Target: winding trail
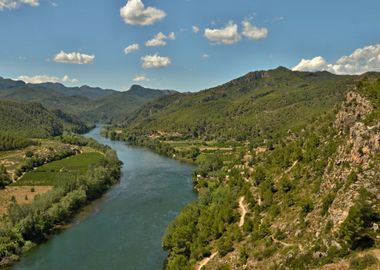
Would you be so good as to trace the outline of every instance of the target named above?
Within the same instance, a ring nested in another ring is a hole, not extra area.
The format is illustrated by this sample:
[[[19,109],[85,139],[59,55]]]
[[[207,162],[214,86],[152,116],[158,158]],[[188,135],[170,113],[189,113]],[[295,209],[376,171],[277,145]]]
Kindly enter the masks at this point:
[[[207,265],[209,261],[213,259],[218,253],[219,252],[214,252],[211,256],[203,259],[195,269],[197,270],[201,270],[203,267]]]
[[[276,243],[282,244],[282,245],[287,247],[292,246],[293,246],[293,244],[289,244],[282,241],[278,240],[275,238],[273,237],[275,236],[271,236],[272,241]]]
[[[245,204],[244,203],[245,198],[243,195],[241,198],[240,196],[239,202],[239,206],[241,215],[239,225],[239,227],[242,227],[244,225],[246,213],[247,213],[247,209]]]

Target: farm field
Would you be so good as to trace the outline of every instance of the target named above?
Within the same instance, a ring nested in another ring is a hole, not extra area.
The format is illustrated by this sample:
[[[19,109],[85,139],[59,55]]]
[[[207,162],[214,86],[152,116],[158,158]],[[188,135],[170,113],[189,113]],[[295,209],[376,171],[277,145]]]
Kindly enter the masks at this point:
[[[85,153],[70,157],[60,160],[49,163],[37,168],[34,170],[27,173],[19,179],[16,183],[12,184],[14,186],[55,186],[61,182],[65,180],[68,175],[70,176],[83,174],[87,172],[90,166],[98,164],[103,160],[103,155],[96,152],[90,153]]]

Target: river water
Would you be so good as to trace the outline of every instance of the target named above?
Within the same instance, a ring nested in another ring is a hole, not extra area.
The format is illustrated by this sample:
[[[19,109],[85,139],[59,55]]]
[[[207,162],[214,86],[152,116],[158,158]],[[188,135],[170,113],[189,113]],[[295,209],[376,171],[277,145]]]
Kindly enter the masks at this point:
[[[75,269],[108,270],[118,269],[135,270],[161,270],[167,253],[161,248],[161,240],[167,226],[175,217],[184,206],[196,198],[192,188],[191,174],[194,168],[186,164],[160,156],[142,148],[129,146],[122,142],[114,142],[99,136],[100,128],[98,127],[86,135],[95,139],[101,143],[108,145],[114,149],[123,163],[121,181],[100,199],[89,206],[79,215],[75,218],[71,227],[55,235],[48,241],[42,244],[21,258],[21,260],[10,269],[67,270]]]

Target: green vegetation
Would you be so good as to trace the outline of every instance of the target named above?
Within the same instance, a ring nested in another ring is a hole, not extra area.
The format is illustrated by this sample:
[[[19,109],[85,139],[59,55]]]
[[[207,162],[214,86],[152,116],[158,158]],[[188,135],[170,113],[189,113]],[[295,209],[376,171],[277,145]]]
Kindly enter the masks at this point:
[[[199,261],[217,251],[220,258],[237,249],[242,258],[233,263],[236,270],[242,261],[254,261],[258,268],[289,269],[308,269],[330,263],[340,257],[344,258],[355,249],[363,249],[380,246],[372,226],[378,222],[379,207],[372,192],[380,187],[378,181],[367,179],[368,175],[377,175],[379,168],[372,155],[365,170],[361,164],[350,161],[352,157],[361,159],[366,154],[362,148],[350,155],[354,143],[348,143],[348,126],[343,132],[336,127],[335,120],[348,91],[354,88],[374,105],[375,111],[364,118],[360,114],[358,119],[374,125],[380,121],[378,95],[380,82],[378,73],[361,76],[338,76],[325,72],[295,72],[282,68],[270,71],[254,72],[221,86],[197,93],[178,94],[160,98],[144,106],[128,118],[124,124],[102,131],[106,136],[147,147],[161,154],[197,163],[198,167],[193,176],[194,187],[199,191],[199,199],[184,209],[168,228],[163,240],[163,246],[169,253],[166,269],[191,269]],[[371,190],[372,194],[355,202],[344,222],[337,228],[330,214],[344,206],[345,196],[351,200],[358,188],[364,186]],[[242,228],[237,227],[239,220],[238,201],[243,195],[249,210]],[[353,139],[358,136],[358,143],[368,140],[353,133]]]
[[[363,270],[367,269],[371,266],[376,265],[378,262],[377,258],[370,254],[368,254],[361,257],[355,257],[351,259],[350,264],[350,269],[355,270]]]
[[[67,87],[58,83],[26,84],[20,81],[15,81],[0,78],[0,99],[5,100],[10,100],[18,102],[31,102],[40,103],[46,108],[53,111],[60,119],[64,113],[63,118],[67,118],[67,113],[72,114],[84,121],[93,123],[104,122],[123,121],[125,117],[144,104],[159,97],[173,94],[173,91],[149,89],[136,85],[132,86],[130,90],[125,92],[121,92],[113,90],[89,87],[90,86],[74,87]],[[82,133],[85,128],[82,125],[72,124],[64,125],[67,130]]]
[[[44,156],[36,156],[34,155],[29,158],[28,158],[20,164],[18,169],[15,172],[16,176],[20,177],[24,173],[32,170],[37,167],[41,166],[46,163],[62,159],[77,154],[75,153],[77,152],[70,148],[66,149],[62,149],[61,151],[52,153]]]
[[[0,151],[23,148],[34,143],[30,138],[45,138],[71,132],[80,133],[87,132],[90,128],[77,118],[57,110],[53,112],[49,111],[41,105],[37,103],[19,103],[11,101],[6,101],[0,100]]]
[[[6,169],[3,165],[0,165],[0,189],[2,189],[6,186],[10,184],[11,180],[8,175]]]
[[[60,185],[60,182],[64,182],[67,181],[67,177],[74,177],[85,174],[91,167],[95,167],[102,162],[104,162],[104,156],[99,153],[84,153],[46,164],[41,166],[36,169],[29,172],[22,176],[15,184],[23,186],[27,185],[34,186],[43,185],[41,186]]]
[[[35,103],[19,103],[8,101],[0,101],[0,132],[9,132],[11,131],[23,138],[44,137],[60,135],[63,131],[62,123],[50,112],[39,104]]]
[[[364,249],[374,247],[376,238],[377,233],[373,231],[372,227],[372,223],[380,221],[380,214],[375,210],[371,206],[366,200],[371,196],[363,189],[361,192],[360,197],[353,207],[352,206],[347,217],[340,228],[339,234],[347,243],[352,250],[359,249]]]
[[[3,221],[3,225],[0,229],[0,261],[6,258],[13,259],[32,246],[46,239],[47,236],[52,233],[57,225],[63,224],[86,203],[99,197],[112,185],[118,181],[120,176],[120,163],[117,158],[116,153],[108,147],[98,144],[96,145],[92,140],[88,140],[86,144],[91,144],[100,151],[101,150],[102,154],[94,152],[82,154],[48,164],[38,168],[37,170],[26,174],[26,179],[22,179],[18,184],[32,185],[43,184],[54,184],[53,190],[37,197],[31,204],[25,205],[19,205],[14,202],[9,206],[8,214]],[[59,169],[63,165],[65,169],[65,173],[59,173]],[[44,182],[37,182],[40,176],[44,176]],[[85,143],[86,139],[82,138],[80,142]]]
[[[298,129],[320,115],[330,110],[333,106],[342,101],[348,84],[353,82],[353,77],[338,76],[325,72],[316,73],[294,72],[281,67],[274,70],[253,72],[223,85],[197,93],[187,94],[178,94],[161,98],[144,106],[127,119],[125,123],[128,132],[138,136],[160,132],[164,132],[170,135],[181,134],[181,138],[198,138],[206,140],[215,139],[221,141],[232,139],[239,141],[251,140],[256,143],[268,139],[284,136],[289,129]]]
[[[185,207],[167,229],[162,241],[164,249],[169,252],[166,269],[193,269],[196,263],[217,251],[215,267],[223,267],[223,257],[234,251],[237,255],[230,258],[231,269],[239,269],[243,264],[253,262],[256,268],[285,269],[308,269],[330,263],[339,258],[345,258],[358,250],[380,247],[377,230],[380,208],[376,192],[380,189],[378,179],[380,152],[375,140],[379,133],[378,124],[380,120],[380,75],[375,73],[358,76],[339,76],[324,72],[296,72],[280,67],[274,70],[254,72],[220,86],[196,93],[160,93],[134,86],[129,93],[109,93],[104,96],[82,96],[74,102],[73,96],[58,94],[57,100],[69,100],[66,107],[52,113],[40,107],[46,114],[74,123],[64,112],[73,107],[74,113],[86,119],[123,122],[116,126],[103,129],[102,134],[113,140],[121,140],[146,147],[162,155],[192,162],[198,165],[193,176],[194,187],[199,193],[198,200]],[[55,139],[67,144],[96,149],[104,154],[95,153],[78,155],[44,165],[45,160],[34,153],[24,154],[27,158],[17,174],[28,171],[18,183],[27,185],[47,184],[55,186],[53,191],[40,197],[28,206],[11,205],[7,226],[0,234],[4,240],[0,253],[4,255],[19,254],[29,241],[37,243],[53,230],[55,224],[63,222],[87,201],[97,197],[119,177],[117,158],[109,149],[94,142],[72,134],[63,134],[63,128],[70,129],[59,121],[60,130],[43,136],[61,135]],[[354,90],[372,103],[374,110],[368,113],[362,108],[343,103],[349,90]],[[373,259],[363,257],[351,260],[351,268],[366,267],[374,263]],[[238,202],[242,197],[247,211],[243,224],[239,224],[242,207]],[[127,96],[138,105],[126,111],[124,102]],[[343,127],[339,127],[336,121],[337,115],[343,118]],[[43,105],[51,106],[48,99],[42,98]],[[27,130],[30,126],[15,126]],[[36,165],[41,167],[31,172]],[[78,110],[78,104],[84,105]],[[355,127],[356,122],[363,122]]]
[[[0,131],[0,151],[3,151],[17,149],[23,148],[33,144],[34,142],[31,140],[14,133],[4,131]]]

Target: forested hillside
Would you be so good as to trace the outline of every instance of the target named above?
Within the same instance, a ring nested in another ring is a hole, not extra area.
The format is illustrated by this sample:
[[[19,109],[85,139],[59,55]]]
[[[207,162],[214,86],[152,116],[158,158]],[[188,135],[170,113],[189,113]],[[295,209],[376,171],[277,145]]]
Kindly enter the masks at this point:
[[[282,68],[270,71],[254,72],[221,86],[194,94],[176,94],[148,104],[126,120],[123,125],[103,131],[113,138],[126,140],[131,143],[146,146],[159,153],[196,163],[199,167],[194,174],[194,186],[199,192],[199,199],[185,208],[169,227],[163,241],[163,247],[170,252],[165,269],[253,269],[375,269],[379,266],[380,208],[378,197],[380,190],[380,74],[370,73],[359,76],[338,76],[325,72],[295,72]]]
[[[164,132],[168,133],[173,132],[180,133],[181,137],[225,140],[234,139],[239,141],[252,140],[260,141],[282,135],[289,129],[299,129],[314,118],[327,111],[343,100],[347,86],[353,82],[352,77],[348,76],[337,76],[327,72],[308,73],[302,72],[293,72],[280,66],[276,70],[252,72],[242,77],[220,86],[193,94],[179,94],[168,97],[163,97],[144,106],[130,117],[127,118],[124,125],[137,134]]]
[[[170,91],[150,89],[135,85],[128,91],[123,92],[107,89],[96,88],[87,86],[75,87],[67,87],[58,83],[28,84],[21,81],[15,81],[8,79],[4,79],[0,77],[0,99],[19,101],[38,102],[48,109],[55,110],[57,109],[67,113],[73,114],[88,122],[105,122],[120,121],[135,110],[147,102],[159,97],[175,93]]]
[[[0,150],[4,150],[21,148],[31,143],[31,138],[45,138],[60,135],[66,132],[82,133],[88,131],[89,127],[79,119],[73,116],[58,110],[52,111],[48,110],[38,103],[22,103],[10,101],[0,100]]]

